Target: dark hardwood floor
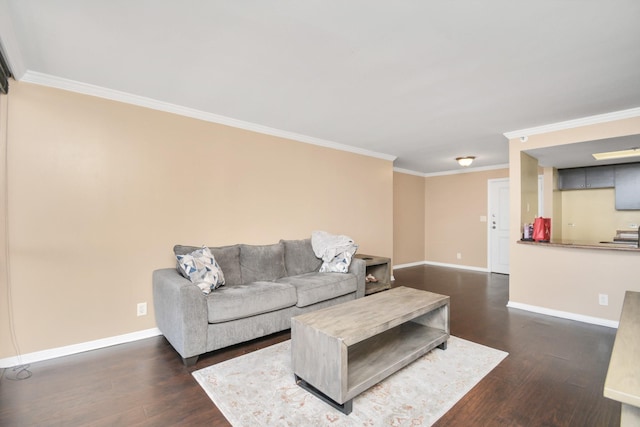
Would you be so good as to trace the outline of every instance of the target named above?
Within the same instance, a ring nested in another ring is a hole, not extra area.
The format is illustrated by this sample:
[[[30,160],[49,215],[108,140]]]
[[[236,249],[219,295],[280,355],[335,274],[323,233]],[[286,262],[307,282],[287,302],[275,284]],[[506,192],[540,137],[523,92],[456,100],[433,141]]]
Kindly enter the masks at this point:
[[[420,266],[395,271],[395,286],[409,286],[448,295],[451,299],[451,333],[459,337],[509,352],[509,356],[437,422],[437,426],[616,426],[620,423],[620,404],[603,397],[603,384],[615,335],[614,329],[540,315],[508,308],[508,276],[430,266]],[[290,333],[285,332],[202,356],[194,368],[186,368],[163,336],[32,364],[29,369],[33,377],[20,381],[10,380],[11,372],[5,372],[0,380],[0,426],[225,426],[229,424],[190,375],[193,371],[287,339]]]

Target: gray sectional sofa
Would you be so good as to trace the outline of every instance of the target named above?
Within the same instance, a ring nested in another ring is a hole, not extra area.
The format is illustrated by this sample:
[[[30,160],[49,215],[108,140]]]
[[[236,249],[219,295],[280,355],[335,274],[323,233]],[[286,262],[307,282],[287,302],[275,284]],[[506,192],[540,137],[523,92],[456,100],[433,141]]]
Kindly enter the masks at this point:
[[[206,295],[194,284],[180,274],[176,268],[154,270],[152,281],[155,316],[158,328],[180,355],[187,366],[194,365],[201,354],[290,328],[292,316],[362,297],[365,292],[365,261],[353,257],[348,273],[318,273],[322,261],[314,253],[310,239],[300,240],[283,240],[273,245],[236,245],[210,248],[225,277],[226,284]],[[195,251],[196,247],[176,245],[173,250],[176,255],[183,255]]]

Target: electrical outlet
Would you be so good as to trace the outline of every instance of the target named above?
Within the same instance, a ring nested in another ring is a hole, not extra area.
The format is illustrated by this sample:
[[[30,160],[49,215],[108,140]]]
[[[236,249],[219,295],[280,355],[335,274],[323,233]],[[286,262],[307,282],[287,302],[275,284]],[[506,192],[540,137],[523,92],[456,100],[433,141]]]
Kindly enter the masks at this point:
[[[143,316],[147,315],[147,302],[137,303],[137,316]]]
[[[608,295],[606,294],[599,294],[599,304],[603,306],[608,306]]]
[[[457,253],[457,258],[458,260],[462,259],[462,255],[461,253]]]

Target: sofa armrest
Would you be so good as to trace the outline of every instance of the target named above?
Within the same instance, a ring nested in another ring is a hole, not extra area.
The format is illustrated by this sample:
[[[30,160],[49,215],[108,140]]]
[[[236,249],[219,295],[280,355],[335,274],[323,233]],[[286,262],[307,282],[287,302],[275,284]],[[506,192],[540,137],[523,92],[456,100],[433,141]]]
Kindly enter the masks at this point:
[[[206,352],[207,328],[207,306],[205,297],[201,289],[179,274],[175,268],[154,270],[152,277],[154,308],[157,326],[166,338],[180,355],[185,359],[202,354]]]
[[[353,257],[351,261],[348,272],[357,275],[357,283],[356,298],[364,297],[365,293],[366,283],[366,261],[362,259]]]

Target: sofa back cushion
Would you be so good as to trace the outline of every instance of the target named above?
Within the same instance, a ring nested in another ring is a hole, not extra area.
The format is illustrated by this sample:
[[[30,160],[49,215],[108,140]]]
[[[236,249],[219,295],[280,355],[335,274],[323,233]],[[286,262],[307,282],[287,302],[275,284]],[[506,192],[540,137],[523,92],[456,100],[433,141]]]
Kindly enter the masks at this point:
[[[210,250],[223,273],[225,278],[225,284],[230,286],[242,284],[242,278],[240,264],[240,245],[229,245],[231,246],[215,247],[209,247]],[[200,248],[199,247],[179,245],[175,245],[173,249],[175,255],[186,255]]]
[[[311,244],[311,239],[305,239],[301,240],[280,240],[280,243],[284,245],[284,256],[286,272],[286,276],[293,276],[318,271],[322,263],[322,259],[316,257]]]
[[[240,267],[243,283],[247,283],[259,281],[273,281],[285,276],[286,274],[284,258],[284,247],[281,243],[269,245],[252,245],[240,244]]]

